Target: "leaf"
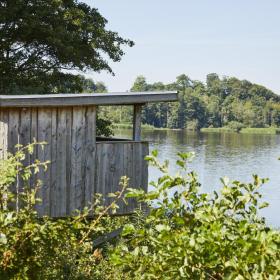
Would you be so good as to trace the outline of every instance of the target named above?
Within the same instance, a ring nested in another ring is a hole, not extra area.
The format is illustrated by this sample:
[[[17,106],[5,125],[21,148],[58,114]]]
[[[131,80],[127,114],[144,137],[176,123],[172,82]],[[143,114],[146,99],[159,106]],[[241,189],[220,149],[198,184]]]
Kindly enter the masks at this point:
[[[134,256],[138,256],[140,252],[140,248],[138,247],[136,247],[132,252],[132,253]]]
[[[154,200],[159,198],[159,193],[156,191],[152,191],[148,192],[145,196],[146,200]]]
[[[107,197],[110,198],[114,198],[118,196],[114,193],[108,193]]]
[[[189,242],[190,246],[193,247],[195,246],[195,239],[193,238],[191,238]]]
[[[220,179],[223,185],[226,186],[229,184],[229,178],[228,177],[224,177]]]
[[[142,196],[146,194],[145,193],[144,191],[140,189],[136,189],[128,188],[127,191],[129,191],[125,194],[125,198],[135,198],[144,197]]]
[[[267,202],[263,202],[259,207],[259,209],[265,208],[269,206],[269,203]]]
[[[185,168],[185,162],[181,160],[177,160],[176,163],[177,165],[183,168]]]
[[[180,275],[181,277],[185,277],[186,275],[184,271],[184,267],[183,266],[179,268]]]
[[[155,227],[158,232],[167,231],[171,230],[169,229],[171,228],[167,225],[161,224],[157,225],[155,226],[157,227]]]
[[[148,247],[149,246],[142,246],[142,251],[143,255],[147,255],[149,250]]]
[[[122,236],[126,236],[134,233],[135,232],[135,228],[134,225],[130,224],[126,224],[123,229],[122,234]]]
[[[152,156],[157,157],[158,155],[158,150],[154,150],[151,152]]]
[[[7,244],[7,238],[5,234],[1,233],[0,234],[0,244]]]

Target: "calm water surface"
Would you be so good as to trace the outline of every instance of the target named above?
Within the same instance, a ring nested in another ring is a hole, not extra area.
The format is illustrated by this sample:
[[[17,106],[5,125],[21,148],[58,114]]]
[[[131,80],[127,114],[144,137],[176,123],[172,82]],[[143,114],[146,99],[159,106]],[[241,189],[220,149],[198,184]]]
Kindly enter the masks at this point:
[[[162,131],[142,130],[142,139],[150,141],[150,150],[157,149],[159,152],[159,160],[169,159],[171,173],[176,173],[176,152],[183,152],[194,151],[196,156],[190,167],[198,173],[203,191],[210,192],[221,187],[220,178],[226,176],[233,180],[238,180],[244,182],[250,182],[252,179],[252,174],[257,174],[261,177],[270,179],[268,183],[263,186],[262,191],[264,200],[269,202],[270,206],[261,212],[267,218],[268,223],[280,229],[280,162],[277,157],[280,157],[280,135],[261,135],[247,134],[227,133],[223,134],[217,133],[200,133],[181,131]],[[131,137],[132,130],[115,130],[115,136]],[[151,167],[149,173],[149,180],[154,180],[161,174]]]

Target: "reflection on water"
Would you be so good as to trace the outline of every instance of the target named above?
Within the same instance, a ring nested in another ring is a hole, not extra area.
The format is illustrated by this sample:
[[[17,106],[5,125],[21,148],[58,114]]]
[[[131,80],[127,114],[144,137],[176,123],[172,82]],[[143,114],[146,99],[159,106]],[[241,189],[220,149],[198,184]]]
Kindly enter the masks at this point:
[[[280,135],[263,135],[228,133],[223,134],[217,133],[201,133],[181,131],[161,130],[154,131],[145,129],[142,133],[142,139],[150,141],[150,150],[155,149],[159,150],[159,160],[169,159],[170,163],[170,171],[175,174],[176,170],[175,162],[177,152],[195,151],[196,156],[190,167],[198,173],[203,190],[208,192],[221,187],[220,178],[226,176],[233,180],[239,180],[244,182],[248,182],[252,179],[252,174],[257,174],[263,178],[270,178],[269,182],[263,187],[262,192],[264,199],[270,203],[270,207],[263,210],[262,214],[266,217],[268,222],[276,227],[280,227],[280,161],[277,160],[280,155]],[[131,130],[115,130],[116,136],[131,137]],[[149,171],[149,180],[154,180],[160,175],[157,171],[151,168]]]

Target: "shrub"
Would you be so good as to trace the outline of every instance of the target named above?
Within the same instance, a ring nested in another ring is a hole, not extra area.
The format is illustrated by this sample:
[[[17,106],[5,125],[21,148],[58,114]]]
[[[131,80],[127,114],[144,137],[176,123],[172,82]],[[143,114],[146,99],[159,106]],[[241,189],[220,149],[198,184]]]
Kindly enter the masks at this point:
[[[38,172],[40,168],[47,168],[47,162],[43,163],[36,160],[34,163],[28,166],[24,166],[24,162],[27,154],[32,154],[36,145],[44,146],[44,144],[37,144],[35,143],[24,147],[19,146],[15,155],[9,155],[7,159],[0,162],[0,279],[98,279],[102,273],[102,268],[98,267],[103,257],[102,249],[93,250],[92,245],[92,240],[101,234],[110,231],[119,226],[121,221],[113,220],[107,216],[109,210],[116,209],[116,204],[114,200],[107,208],[100,206],[101,199],[98,195],[91,208],[76,213],[75,217],[63,219],[52,219],[48,217],[38,217],[37,213],[34,209],[35,203],[40,203],[36,196],[36,191],[40,186],[40,181],[30,188],[29,181],[31,175]],[[21,178],[25,183],[25,188],[18,193],[10,191],[17,178]],[[127,184],[127,178],[122,178],[122,191],[113,195],[119,199]],[[90,218],[88,214],[94,209],[96,216]]]
[[[226,127],[235,131],[238,132],[243,128],[246,126],[244,124],[237,121],[232,121],[228,123]]]
[[[195,131],[199,130],[199,124],[198,120],[189,120],[186,124],[186,129],[189,130]]]
[[[48,217],[39,217],[33,207],[37,202],[36,191],[40,186],[40,181],[30,188],[30,176],[41,168],[47,168],[47,163],[36,161],[27,167],[23,165],[27,153],[32,153],[36,143],[25,147],[19,147],[18,152],[0,163],[0,279],[151,279],[280,279],[280,232],[266,225],[265,220],[258,215],[258,210],[269,205],[264,202],[260,203],[261,196],[259,189],[267,181],[254,174],[252,183],[231,182],[226,178],[222,179],[222,190],[218,193],[214,191],[212,195],[201,192],[199,182],[196,173],[188,170],[188,163],[194,155],[179,153],[177,163],[181,171],[172,177],[168,171],[168,160],[162,164],[158,162],[156,150],[146,159],[163,173],[157,181],[151,183],[154,189],[147,193],[138,189],[128,189],[125,198],[134,197],[148,206],[148,213],[138,212],[130,218],[115,218],[108,216],[108,211],[116,209],[116,201],[121,198],[128,184],[128,178],[122,178],[120,191],[110,196],[116,199],[106,208],[102,207],[102,199],[98,194],[91,208],[77,212],[75,216],[64,219],[52,219]],[[122,236],[110,244],[103,244],[94,249],[92,240],[121,226],[124,225]],[[19,193],[11,191],[13,185],[19,176],[25,183],[24,189]],[[96,216],[88,216],[94,209]]]
[[[192,158],[192,154],[179,154],[177,165],[181,168],[181,172],[174,176],[168,174],[168,161],[161,165],[156,158],[157,152],[148,158],[149,162],[161,170],[162,175],[157,181],[152,183],[154,190],[147,193],[131,189],[127,196],[137,198],[151,206],[149,216],[142,216],[138,223],[127,224],[124,229],[122,242],[113,250],[110,260],[132,279],[280,279],[280,232],[265,225],[265,219],[258,217],[258,210],[268,205],[264,202],[259,204],[261,196],[259,189],[266,180],[254,175],[252,183],[247,184],[236,181],[231,182],[226,178],[222,179],[222,188],[219,194],[215,190],[211,196],[199,191],[200,185],[196,173],[187,170],[187,162]]]

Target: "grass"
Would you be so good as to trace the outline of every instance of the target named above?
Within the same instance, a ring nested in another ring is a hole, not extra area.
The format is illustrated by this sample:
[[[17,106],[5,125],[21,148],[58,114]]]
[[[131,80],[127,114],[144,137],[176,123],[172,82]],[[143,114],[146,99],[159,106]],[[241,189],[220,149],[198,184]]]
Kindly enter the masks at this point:
[[[280,134],[280,128],[269,127],[267,128],[242,128],[239,132],[239,133],[246,134]],[[204,132],[223,133],[233,133],[238,131],[226,127],[222,127],[220,128],[203,128],[199,131]]]
[[[129,123],[113,123],[112,126],[113,124],[113,128],[122,129],[128,129],[133,128],[133,125]]]
[[[280,128],[276,128],[271,127],[267,128],[243,128],[240,132],[240,133],[249,134],[280,134]]]
[[[219,133],[225,133],[223,132],[230,133],[237,132],[234,130],[229,128],[223,127],[219,127],[221,128],[201,128],[200,131],[203,132]]]
[[[239,132],[239,133],[246,134],[280,134],[280,128],[270,127],[266,128],[242,128]],[[237,133],[237,131],[233,129],[226,127],[221,127],[219,128],[201,128],[200,130],[201,132],[210,133]],[[114,123],[113,126],[116,129],[131,129],[133,128],[133,124],[129,123]],[[146,124],[142,124],[142,129],[147,130],[174,130],[176,129],[164,128],[158,128],[151,125]]]
[[[113,128],[116,129],[131,129],[133,128],[133,124],[129,123],[113,123]],[[142,124],[141,127],[142,129],[147,130],[173,130],[169,128],[161,128],[155,127],[151,125],[146,124]]]

